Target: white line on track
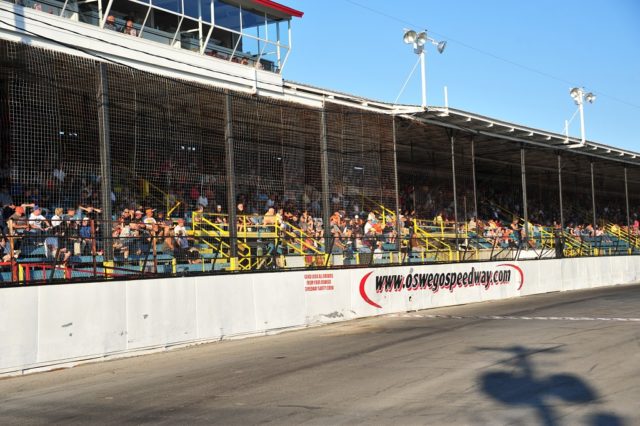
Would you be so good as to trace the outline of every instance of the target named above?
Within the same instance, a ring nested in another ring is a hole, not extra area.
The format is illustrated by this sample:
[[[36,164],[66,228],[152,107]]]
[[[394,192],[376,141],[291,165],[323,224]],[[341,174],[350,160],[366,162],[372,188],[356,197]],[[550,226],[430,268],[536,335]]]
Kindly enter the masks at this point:
[[[438,319],[463,319],[486,320],[515,320],[560,321],[603,321],[626,322],[640,322],[640,318],[603,317],[561,317],[555,316],[543,317],[515,316],[498,316],[494,315],[488,316],[467,316],[445,315],[433,315],[411,314],[392,314],[387,317],[417,318]]]

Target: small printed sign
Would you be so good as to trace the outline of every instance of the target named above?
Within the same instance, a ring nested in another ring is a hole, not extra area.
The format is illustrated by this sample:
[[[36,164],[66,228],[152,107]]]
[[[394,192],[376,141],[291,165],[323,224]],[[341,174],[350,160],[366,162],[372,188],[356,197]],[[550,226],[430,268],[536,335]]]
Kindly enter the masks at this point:
[[[320,291],[334,291],[334,286],[333,281],[334,277],[333,273],[313,273],[304,275],[305,283],[305,292]]]

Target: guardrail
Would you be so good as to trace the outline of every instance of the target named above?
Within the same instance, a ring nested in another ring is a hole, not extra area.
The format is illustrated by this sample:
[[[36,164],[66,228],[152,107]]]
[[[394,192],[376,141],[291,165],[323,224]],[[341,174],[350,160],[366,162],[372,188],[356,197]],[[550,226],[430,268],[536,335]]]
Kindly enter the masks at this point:
[[[256,231],[258,226],[243,221],[238,225],[239,235],[235,245],[237,249],[236,258],[232,257],[230,238],[222,226],[205,232],[207,217],[186,226],[171,220],[160,222],[153,220],[103,222],[86,218],[82,220],[30,221],[25,219],[10,222],[0,241],[0,286],[28,285],[64,282],[146,278],[153,276],[180,276],[190,274],[207,274],[323,268],[337,268],[380,265],[427,264],[495,260],[511,260],[640,254],[640,250],[621,238],[607,234],[600,237],[584,237],[578,240],[545,232],[528,239],[501,236],[492,238],[470,234],[462,234],[457,239],[439,238],[440,244],[432,244],[425,236],[411,233],[398,237],[394,235],[356,236],[349,238],[311,238],[298,228],[267,225],[263,231]]]

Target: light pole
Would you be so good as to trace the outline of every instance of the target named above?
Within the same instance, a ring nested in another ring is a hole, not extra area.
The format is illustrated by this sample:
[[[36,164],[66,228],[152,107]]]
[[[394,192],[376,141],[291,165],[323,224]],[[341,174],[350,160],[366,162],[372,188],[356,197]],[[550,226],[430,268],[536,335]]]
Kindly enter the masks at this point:
[[[426,108],[427,105],[426,100],[426,76],[425,53],[425,43],[430,42],[436,46],[439,53],[443,53],[447,43],[446,41],[441,41],[439,42],[427,36],[426,30],[419,33],[413,30],[405,30],[403,39],[406,44],[412,44],[414,49],[414,53],[419,54],[421,65],[422,102],[422,107]]]
[[[586,93],[583,88],[573,87],[575,88],[570,89],[570,95],[578,106],[580,115],[581,139],[580,147],[584,146],[586,142],[585,132],[584,117],[584,111],[583,107],[585,99],[589,104],[594,102],[596,98],[594,94],[590,92]]]

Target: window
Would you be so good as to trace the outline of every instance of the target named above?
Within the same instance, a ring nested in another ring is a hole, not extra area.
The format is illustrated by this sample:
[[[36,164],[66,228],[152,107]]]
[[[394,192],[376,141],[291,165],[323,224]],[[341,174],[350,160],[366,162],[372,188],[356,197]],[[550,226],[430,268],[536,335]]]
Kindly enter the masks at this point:
[[[187,0],[184,5],[184,14],[189,17],[197,19],[201,18],[203,22],[211,23],[212,0]]]
[[[226,3],[220,0],[214,0],[215,25],[235,31],[240,32],[241,28],[240,23],[240,7]]]
[[[152,5],[155,7],[164,9],[173,12],[177,13],[182,14],[183,11],[182,6],[182,0],[152,0]]]

